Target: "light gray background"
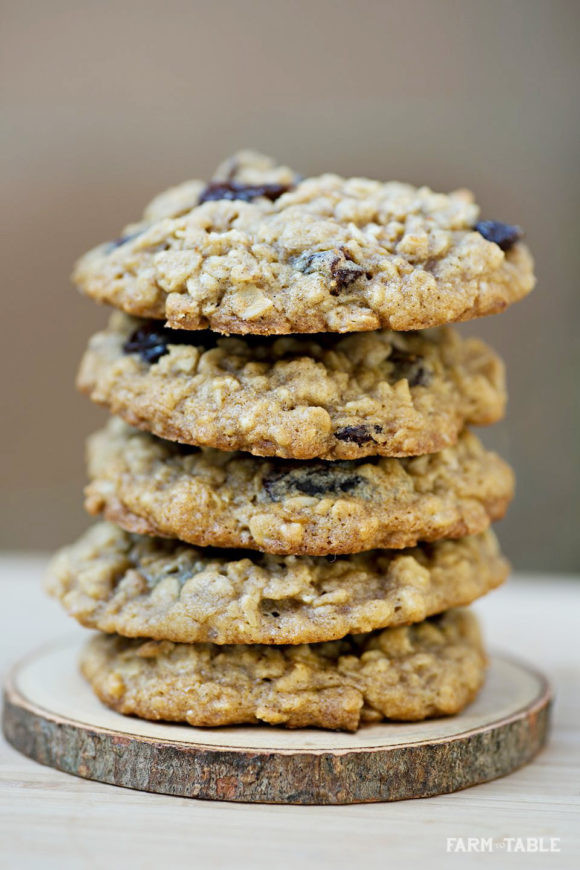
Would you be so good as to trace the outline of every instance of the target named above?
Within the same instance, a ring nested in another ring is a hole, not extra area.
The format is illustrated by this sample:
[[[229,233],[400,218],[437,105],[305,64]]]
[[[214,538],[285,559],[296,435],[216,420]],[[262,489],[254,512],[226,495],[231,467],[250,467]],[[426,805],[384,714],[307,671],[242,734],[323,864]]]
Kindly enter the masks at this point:
[[[537,260],[538,286],[530,298],[500,316],[461,327],[491,341],[507,360],[511,399],[507,421],[486,432],[484,437],[516,466],[519,494],[498,533],[517,568],[565,570],[580,569],[580,535],[578,529],[578,246],[578,2],[559,0],[423,0],[339,2],[335,0],[183,2],[35,1],[2,4],[2,98],[4,234],[2,244],[2,480],[0,544],[7,548],[52,548],[70,539],[88,523],[81,509],[83,439],[105,416],[73,391],[74,372],[88,336],[105,321],[106,311],[80,298],[67,282],[74,258],[90,246],[116,234],[156,192],[189,176],[207,177],[219,160],[240,146],[255,146],[309,174],[326,170],[426,183],[442,191],[465,185],[474,189],[486,217],[522,223]]]

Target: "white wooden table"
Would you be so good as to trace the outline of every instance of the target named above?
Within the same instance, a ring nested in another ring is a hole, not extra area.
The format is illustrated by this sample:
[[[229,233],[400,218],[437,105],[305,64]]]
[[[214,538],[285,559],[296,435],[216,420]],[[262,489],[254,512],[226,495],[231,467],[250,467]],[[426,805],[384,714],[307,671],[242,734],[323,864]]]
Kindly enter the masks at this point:
[[[521,656],[545,671],[557,691],[551,742],[534,763],[508,777],[458,793],[421,801],[345,806],[311,807],[212,803],[130,791],[72,777],[27,760],[2,741],[0,747],[0,867],[6,870],[88,868],[111,870],[117,868],[229,868],[257,870],[279,868],[396,868],[419,860],[418,868],[510,867],[575,868],[580,867],[580,738],[580,577],[518,577],[477,605],[491,647]],[[0,666],[2,673],[19,657],[45,641],[75,630],[56,604],[45,599],[40,587],[45,561],[39,558],[0,558],[1,619]],[[549,838],[558,838],[558,853],[521,852],[526,837],[549,849]],[[448,851],[448,837],[455,849],[469,847],[468,838],[477,838],[484,853]]]

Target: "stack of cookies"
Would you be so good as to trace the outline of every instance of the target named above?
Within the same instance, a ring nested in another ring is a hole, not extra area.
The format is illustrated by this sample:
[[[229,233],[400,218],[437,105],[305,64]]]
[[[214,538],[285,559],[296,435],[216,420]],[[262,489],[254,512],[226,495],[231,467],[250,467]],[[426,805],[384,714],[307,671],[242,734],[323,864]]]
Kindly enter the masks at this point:
[[[475,618],[464,606],[503,582],[509,569],[489,525],[503,515],[513,493],[513,472],[466,427],[493,423],[503,416],[506,399],[502,362],[481,340],[462,337],[447,324],[497,312],[524,296],[534,284],[531,258],[517,227],[478,219],[478,210],[466,190],[444,195],[409,185],[327,175],[306,179],[260,155],[244,151],[221,165],[210,183],[192,180],[159,196],[121,237],[86,254],[76,266],[75,281],[87,295],[117,307],[107,329],[92,338],[77,379],[81,390],[116,416],[88,442],[87,510],[105,518],[55,559],[48,589],[80,623],[99,631],[84,650],[81,669],[101,701],[122,713],[207,726],[254,723],[352,730],[384,719],[415,720],[457,712],[473,699],[483,682],[486,659]]]

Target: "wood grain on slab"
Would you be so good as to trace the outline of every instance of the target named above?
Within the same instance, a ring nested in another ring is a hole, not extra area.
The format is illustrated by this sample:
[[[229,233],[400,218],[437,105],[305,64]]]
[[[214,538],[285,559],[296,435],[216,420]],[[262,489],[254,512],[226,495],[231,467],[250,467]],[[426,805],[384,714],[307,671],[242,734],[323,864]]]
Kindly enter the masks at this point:
[[[266,726],[203,729],[126,717],[102,706],[78,672],[79,642],[77,638],[43,647],[16,666],[6,682],[3,724],[5,736],[13,746],[36,761],[82,777],[146,791],[217,800],[303,804],[338,804],[424,797],[454,791],[510,773],[535,757],[547,738],[551,692],[544,678],[526,666],[494,657],[485,685],[475,702],[457,716],[415,723],[385,723],[363,726],[355,735],[314,729],[291,730]]]

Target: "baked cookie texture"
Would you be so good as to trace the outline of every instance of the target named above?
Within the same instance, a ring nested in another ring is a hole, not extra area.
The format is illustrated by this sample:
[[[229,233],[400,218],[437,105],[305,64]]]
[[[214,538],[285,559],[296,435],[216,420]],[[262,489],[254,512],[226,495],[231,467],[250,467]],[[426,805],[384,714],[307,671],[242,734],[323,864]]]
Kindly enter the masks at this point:
[[[211,182],[190,181],[153,200],[141,221],[126,228],[118,239],[98,247],[79,260],[72,278],[81,289],[95,299],[112,304],[133,315],[165,319],[172,328],[210,329],[226,333],[286,334],[296,332],[357,332],[387,328],[398,330],[420,329],[499,312],[528,293],[534,285],[533,262],[517,228],[493,222],[478,222],[479,211],[470,192],[461,190],[445,195],[406,184],[326,175],[304,179],[262,155],[242,151],[220,167]]]
[[[448,327],[425,333],[397,333],[388,331],[346,336],[297,336],[277,338],[221,337],[207,333],[174,331],[116,313],[107,330],[93,336],[78,375],[78,387],[96,402],[104,405],[130,423],[169,440],[227,450],[244,450],[257,455],[297,458],[352,459],[375,454],[401,456],[430,453],[455,443],[464,424],[490,424],[502,417],[506,400],[503,365],[495,353],[478,339],[463,339]]]
[[[266,156],[244,150],[225,161],[209,181],[190,180],[154,198],[141,219],[78,260],[73,278],[83,293],[117,308],[107,328],[92,338],[78,372],[78,388],[117,415],[87,443],[86,509],[102,520],[54,558],[46,588],[78,622],[99,632],[82,653],[82,671],[100,699],[119,713],[208,727],[258,723],[348,730],[386,719],[411,721],[459,712],[474,698],[484,679],[486,659],[475,617],[462,608],[502,583],[509,571],[489,524],[502,517],[513,495],[514,477],[508,465],[481,444],[468,427],[492,424],[503,417],[506,401],[504,365],[483,341],[463,338],[449,325],[503,310],[534,288],[533,263],[519,227],[482,219],[469,191],[444,194],[406,184],[326,174],[305,179]]]
[[[349,634],[418,622],[437,612],[468,604],[502,583],[510,570],[491,531],[476,536],[398,551],[380,550],[329,560],[323,557],[272,556],[234,551],[197,550],[177,542],[131,535],[108,523],[100,523],[55,557],[46,587],[82,625],[125,636],[188,643],[211,641],[216,644],[296,644],[335,640]]]
[[[188,449],[133,428],[113,417],[105,429],[91,436],[86,447],[90,482],[86,489],[86,506],[91,514],[101,514],[131,532],[175,538],[200,546],[247,547],[271,553],[320,555],[358,552],[375,548],[401,548],[442,538],[455,538],[480,532],[503,515],[513,495],[514,479],[510,467],[493,452],[485,450],[474,434],[464,430],[456,445],[435,454],[403,459],[382,457],[338,462],[266,460],[242,453],[227,453],[209,448]]]
[[[355,731],[361,723],[377,722],[383,719],[414,720],[457,713],[474,698],[483,681],[486,663],[476,618],[465,610],[453,610],[418,624],[358,635],[327,643],[294,646],[187,644],[99,635],[88,643],[82,656],[81,670],[100,699],[114,710],[148,719],[187,722],[195,726],[216,726],[249,723],[265,723],[293,728],[310,726]]]

